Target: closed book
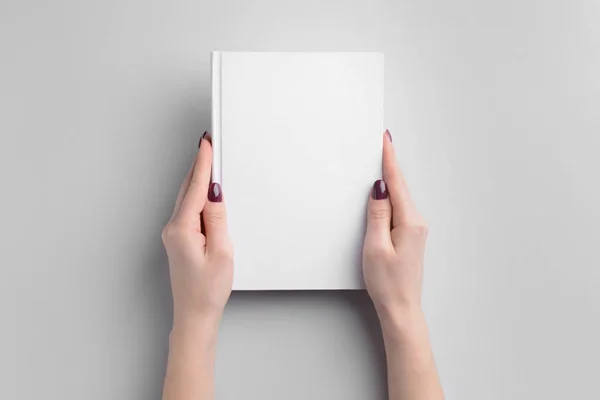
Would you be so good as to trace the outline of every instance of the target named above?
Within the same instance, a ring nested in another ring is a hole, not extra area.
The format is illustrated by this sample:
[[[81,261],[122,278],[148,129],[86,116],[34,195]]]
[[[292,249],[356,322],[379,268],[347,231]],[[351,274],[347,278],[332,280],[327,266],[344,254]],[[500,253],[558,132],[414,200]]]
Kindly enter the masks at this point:
[[[334,290],[363,288],[362,267],[362,246],[366,223],[366,206],[372,183],[381,177],[381,160],[383,121],[383,53],[284,53],[212,52],[212,109],[213,181],[221,184],[227,208],[229,229],[235,249],[234,290]]]

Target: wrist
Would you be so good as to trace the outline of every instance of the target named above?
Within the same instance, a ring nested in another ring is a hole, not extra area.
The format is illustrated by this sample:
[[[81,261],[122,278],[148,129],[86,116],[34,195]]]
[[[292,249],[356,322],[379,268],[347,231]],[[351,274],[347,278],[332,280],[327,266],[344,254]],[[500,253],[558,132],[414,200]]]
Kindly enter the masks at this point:
[[[413,371],[428,371],[435,368],[433,358],[426,321],[422,311],[419,307],[412,309],[390,309],[385,312],[378,313],[380,319],[383,339],[387,355],[402,354],[403,358]]]
[[[378,307],[377,312],[381,326],[384,340],[388,341],[407,340],[427,334],[427,326],[423,311],[420,306],[410,307],[397,306],[395,307]]]
[[[221,317],[221,313],[178,313],[177,310],[174,314],[172,330],[171,331],[171,337],[180,340],[185,340],[190,339],[195,341],[212,342],[216,342]]]

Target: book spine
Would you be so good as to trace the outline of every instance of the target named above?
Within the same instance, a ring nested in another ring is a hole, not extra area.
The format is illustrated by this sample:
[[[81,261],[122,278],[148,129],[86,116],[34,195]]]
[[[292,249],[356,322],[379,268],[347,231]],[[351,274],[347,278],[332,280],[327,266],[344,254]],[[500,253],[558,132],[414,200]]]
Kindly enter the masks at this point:
[[[222,178],[222,136],[221,113],[221,59],[222,55],[221,52],[216,51],[211,53],[211,70],[212,92],[211,128],[211,135],[213,152],[212,171],[212,181],[223,185]]]

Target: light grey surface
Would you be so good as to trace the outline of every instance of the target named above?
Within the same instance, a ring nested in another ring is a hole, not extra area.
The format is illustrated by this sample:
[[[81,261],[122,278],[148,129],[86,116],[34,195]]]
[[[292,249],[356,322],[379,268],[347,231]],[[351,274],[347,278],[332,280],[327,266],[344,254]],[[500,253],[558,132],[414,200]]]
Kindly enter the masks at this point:
[[[160,396],[170,318],[170,303],[165,258],[159,238],[179,185],[194,155],[197,139],[209,122],[209,50],[379,50],[386,54],[386,123],[392,132],[414,197],[432,227],[426,263],[424,303],[440,373],[448,399],[474,400],[598,398],[597,376],[600,353],[599,157],[600,120],[600,4],[596,1],[309,1],[299,2],[261,1],[5,1],[0,2],[0,176],[2,184],[0,275],[0,352],[0,397],[8,399],[156,399]],[[384,399],[383,361],[377,327],[366,297],[359,293],[234,294],[222,324],[217,364],[217,391],[220,399]]]

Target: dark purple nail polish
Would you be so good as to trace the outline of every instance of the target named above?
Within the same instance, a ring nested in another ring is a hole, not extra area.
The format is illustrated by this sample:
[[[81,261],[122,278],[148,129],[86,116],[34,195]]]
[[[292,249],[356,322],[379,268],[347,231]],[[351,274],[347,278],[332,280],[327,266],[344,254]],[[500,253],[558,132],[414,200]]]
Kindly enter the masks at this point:
[[[390,131],[386,129],[385,133],[387,136],[390,142],[392,142],[392,137],[390,132],[388,132]]]
[[[374,182],[371,194],[373,199],[376,200],[383,200],[388,198],[388,191],[385,182],[382,180],[378,180]]]
[[[212,202],[221,202],[222,200],[222,195],[221,186],[217,183],[211,183],[209,187],[208,196],[208,200]]]
[[[203,137],[204,139],[207,134],[206,130],[201,137],[199,141],[198,147],[200,148],[202,141]]]

